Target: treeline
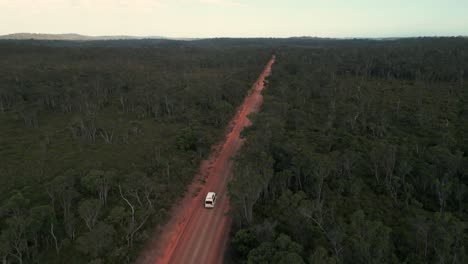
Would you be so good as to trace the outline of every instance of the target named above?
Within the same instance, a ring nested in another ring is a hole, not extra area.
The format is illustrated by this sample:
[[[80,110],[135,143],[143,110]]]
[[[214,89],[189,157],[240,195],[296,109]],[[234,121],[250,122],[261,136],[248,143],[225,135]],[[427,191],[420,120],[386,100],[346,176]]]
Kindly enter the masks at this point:
[[[184,192],[187,185],[195,174],[201,159],[206,157],[211,145],[219,140],[225,126],[271,53],[265,50],[237,48],[205,49],[187,45],[155,45],[141,48],[96,46],[86,47],[72,45],[54,46],[47,42],[0,42],[0,169],[0,263],[131,263],[145,242],[152,237],[154,228],[166,221],[168,211]]]
[[[352,40],[346,45],[317,48],[278,48],[276,62],[267,87],[264,91],[264,104],[260,113],[252,116],[253,125],[241,133],[248,139],[235,163],[234,177],[229,188],[236,228],[232,238],[232,253],[236,263],[464,263],[468,260],[468,140],[468,39],[451,39],[383,41],[358,45]]]

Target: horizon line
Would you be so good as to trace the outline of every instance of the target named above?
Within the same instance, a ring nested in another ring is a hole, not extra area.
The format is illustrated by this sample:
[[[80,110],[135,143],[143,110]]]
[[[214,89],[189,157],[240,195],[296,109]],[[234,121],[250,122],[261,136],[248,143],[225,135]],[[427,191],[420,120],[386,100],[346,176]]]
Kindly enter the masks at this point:
[[[329,39],[345,40],[348,39],[394,39],[417,38],[468,38],[468,35],[423,35],[401,36],[363,36],[341,37],[322,36],[304,35],[278,36],[245,36],[241,37],[237,36],[216,36],[204,37],[184,36],[174,37],[159,35],[142,35],[120,34],[89,35],[85,34],[70,32],[63,33],[25,32],[16,32],[14,33],[9,33],[0,35],[0,37],[6,37],[14,35],[19,35],[23,34],[28,35],[41,35],[60,36],[73,35],[83,37],[95,38],[110,37],[120,37],[138,39],[189,39],[197,40],[208,39],[279,39],[302,38]]]

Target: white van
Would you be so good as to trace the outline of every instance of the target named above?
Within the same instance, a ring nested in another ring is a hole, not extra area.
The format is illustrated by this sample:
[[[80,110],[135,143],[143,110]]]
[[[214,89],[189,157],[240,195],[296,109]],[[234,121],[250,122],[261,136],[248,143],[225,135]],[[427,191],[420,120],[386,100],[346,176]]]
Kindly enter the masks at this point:
[[[208,192],[205,199],[205,208],[214,208],[215,203],[216,199],[216,193],[214,192]]]

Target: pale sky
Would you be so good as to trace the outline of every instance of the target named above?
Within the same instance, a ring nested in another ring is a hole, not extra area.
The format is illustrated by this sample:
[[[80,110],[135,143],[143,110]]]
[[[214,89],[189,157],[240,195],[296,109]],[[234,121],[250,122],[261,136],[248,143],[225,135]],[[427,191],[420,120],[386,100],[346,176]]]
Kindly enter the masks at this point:
[[[419,36],[445,36],[468,35],[468,0],[283,0],[127,0],[0,0],[0,35],[20,32],[39,33],[76,33],[95,36],[102,35],[165,36],[170,37],[276,37],[305,36],[330,37],[396,37]]]

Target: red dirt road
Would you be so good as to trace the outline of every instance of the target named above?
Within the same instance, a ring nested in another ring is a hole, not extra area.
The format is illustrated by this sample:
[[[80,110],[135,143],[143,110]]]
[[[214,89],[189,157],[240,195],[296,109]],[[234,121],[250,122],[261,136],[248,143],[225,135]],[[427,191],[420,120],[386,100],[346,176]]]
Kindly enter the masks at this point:
[[[262,103],[262,97],[261,92],[264,87],[264,79],[271,73],[271,68],[276,56],[272,57],[239,108],[236,114],[229,124],[229,129],[224,142],[213,148],[210,158],[201,164],[199,173],[194,179],[193,183],[188,187],[188,191],[182,201],[172,210],[172,217],[159,236],[152,247],[145,251],[137,263],[152,264],[158,263],[185,264],[195,263],[216,264],[223,262],[231,224],[231,218],[228,214],[229,210],[229,198],[227,194],[227,184],[232,173],[231,169],[233,164],[232,159],[242,145],[244,140],[239,138],[239,134],[245,126],[251,125],[246,115],[258,111]],[[204,209],[204,197],[208,191],[215,191],[218,196],[214,209]]]

